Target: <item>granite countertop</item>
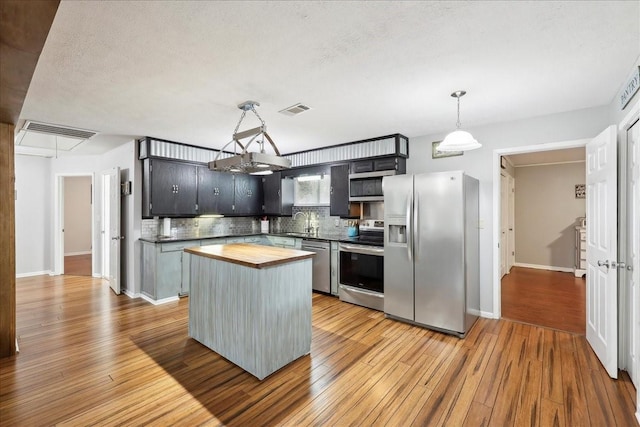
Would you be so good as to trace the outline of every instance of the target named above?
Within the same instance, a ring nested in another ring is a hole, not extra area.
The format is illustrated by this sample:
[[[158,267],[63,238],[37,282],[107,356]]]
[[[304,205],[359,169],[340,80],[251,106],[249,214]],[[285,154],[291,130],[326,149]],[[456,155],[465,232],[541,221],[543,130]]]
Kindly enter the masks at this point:
[[[268,246],[259,245],[248,243],[231,243],[233,244],[215,245],[189,248],[183,249],[187,252],[191,254],[224,261],[258,269],[287,263],[304,259],[310,258],[315,254],[311,252],[299,250]]]
[[[348,237],[343,234],[329,233],[310,234],[301,232],[283,232],[281,233],[273,233],[265,234],[257,233],[235,234],[209,235],[204,235],[196,237],[165,237],[161,236],[142,238],[138,240],[150,243],[166,243],[187,241],[202,240],[218,238],[242,237],[259,236],[271,236],[284,237],[299,238],[315,240],[332,241],[357,244],[371,245],[372,244],[356,240],[358,238]]]

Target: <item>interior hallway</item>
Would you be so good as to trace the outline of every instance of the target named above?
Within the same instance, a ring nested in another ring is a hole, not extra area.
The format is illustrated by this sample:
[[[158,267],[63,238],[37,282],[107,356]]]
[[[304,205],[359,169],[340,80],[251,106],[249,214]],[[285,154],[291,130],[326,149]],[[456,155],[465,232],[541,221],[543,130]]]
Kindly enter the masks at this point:
[[[519,267],[513,267],[510,273],[504,276],[501,281],[502,313],[502,318],[584,335],[586,330],[585,298],[586,292],[586,280],[582,278],[577,278],[571,273],[535,269]]]
[[[64,271],[65,275],[92,276],[92,254],[84,254],[82,255],[72,255],[64,257]]]

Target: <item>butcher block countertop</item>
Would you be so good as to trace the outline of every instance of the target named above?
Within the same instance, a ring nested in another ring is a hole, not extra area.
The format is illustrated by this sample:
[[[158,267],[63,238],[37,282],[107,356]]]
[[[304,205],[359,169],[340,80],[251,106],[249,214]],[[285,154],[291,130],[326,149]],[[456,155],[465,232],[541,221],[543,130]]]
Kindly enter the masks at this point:
[[[246,243],[232,243],[234,244],[215,245],[187,248],[184,249],[185,252],[192,254],[228,262],[259,269],[287,263],[294,261],[310,258],[315,254],[313,252],[269,246]]]

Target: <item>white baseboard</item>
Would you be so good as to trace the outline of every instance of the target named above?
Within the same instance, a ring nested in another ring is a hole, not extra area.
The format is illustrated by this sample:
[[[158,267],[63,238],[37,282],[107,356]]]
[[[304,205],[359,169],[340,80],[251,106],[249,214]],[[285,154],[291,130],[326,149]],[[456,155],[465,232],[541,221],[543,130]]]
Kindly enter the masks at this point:
[[[574,272],[574,268],[563,267],[555,266],[550,266],[533,264],[523,263],[518,263],[518,262],[513,265],[516,267],[520,267],[537,269],[553,271],[556,271],[572,273]]]
[[[93,273],[92,276],[92,277],[97,278],[103,278],[103,276],[102,275],[97,273]]]
[[[158,305],[167,303],[180,300],[178,296],[165,298],[163,299],[158,300],[154,300],[147,296],[143,294],[140,294],[140,298],[144,299],[145,301],[149,302],[154,305]]]
[[[480,317],[485,318],[494,319],[498,319],[499,317],[500,316],[496,316],[495,313],[486,311],[480,311]]]
[[[69,252],[64,254],[64,256],[68,256],[85,255],[90,254],[93,252],[91,251],[80,251],[78,252]]]
[[[49,270],[45,270],[47,271],[38,271],[34,272],[22,273],[16,274],[16,278],[20,278],[36,276],[45,275],[53,275],[53,273]]]
[[[126,289],[122,291],[122,293],[133,299],[142,297],[140,296],[142,295],[138,293],[134,293]]]

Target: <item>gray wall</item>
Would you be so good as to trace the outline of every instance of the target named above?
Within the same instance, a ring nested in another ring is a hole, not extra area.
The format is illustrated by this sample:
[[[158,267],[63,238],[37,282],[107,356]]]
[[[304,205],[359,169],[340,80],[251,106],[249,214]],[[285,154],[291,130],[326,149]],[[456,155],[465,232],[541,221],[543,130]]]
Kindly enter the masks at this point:
[[[493,301],[493,215],[499,216],[499,212],[493,212],[493,151],[497,149],[589,138],[593,138],[610,124],[610,105],[581,110],[473,128],[467,128],[484,146],[480,149],[466,152],[463,156],[435,159],[431,159],[431,142],[442,140],[446,133],[410,138],[410,158],[407,163],[407,173],[415,173],[454,170],[463,170],[480,181],[480,254],[481,310],[484,315],[490,315],[494,312]],[[452,117],[452,131],[455,126],[455,117]]]
[[[575,184],[585,184],[585,162],[521,167],[515,168],[515,241],[516,263],[532,264],[542,266],[572,269],[574,265],[575,247],[575,228],[578,217],[584,217],[586,210],[585,199],[575,199]]]

